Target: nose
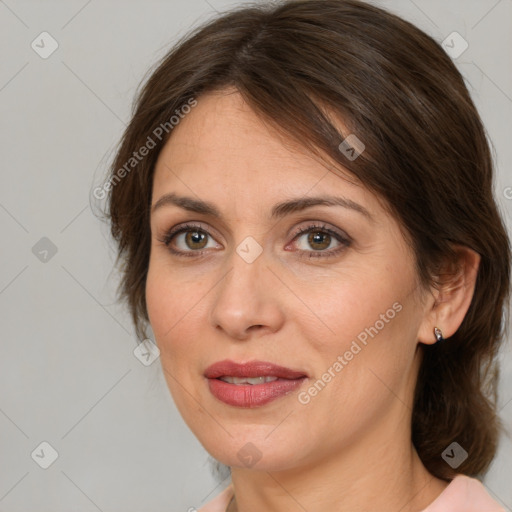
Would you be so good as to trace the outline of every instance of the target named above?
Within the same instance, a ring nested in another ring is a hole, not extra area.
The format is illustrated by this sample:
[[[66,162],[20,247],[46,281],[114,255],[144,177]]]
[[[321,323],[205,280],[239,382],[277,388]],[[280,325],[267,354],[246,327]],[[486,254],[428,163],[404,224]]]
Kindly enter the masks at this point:
[[[246,261],[234,250],[228,264],[228,269],[214,290],[210,318],[214,329],[223,331],[227,336],[237,340],[245,340],[253,336],[262,336],[276,332],[282,327],[284,320],[283,294],[279,292],[281,285],[273,270],[269,266],[263,252],[256,260],[250,262]]]

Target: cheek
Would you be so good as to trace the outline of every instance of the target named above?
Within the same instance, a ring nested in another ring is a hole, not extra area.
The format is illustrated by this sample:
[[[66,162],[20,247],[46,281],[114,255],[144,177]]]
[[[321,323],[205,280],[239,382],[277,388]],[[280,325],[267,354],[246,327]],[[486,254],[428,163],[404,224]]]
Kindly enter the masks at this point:
[[[167,337],[172,338],[174,333],[188,324],[182,321],[188,312],[192,309],[195,297],[200,294],[201,283],[197,280],[186,280],[183,273],[169,265],[164,256],[158,255],[151,255],[146,282],[146,301],[149,319],[155,336],[163,342]]]
[[[309,342],[322,352],[337,351],[341,353],[349,348],[351,341],[357,339],[363,344],[374,337],[384,337],[382,333],[388,333],[397,322],[402,305],[401,303],[407,284],[406,280],[399,281],[388,272],[376,266],[343,271],[343,275],[335,274],[319,278],[311,275],[311,280],[296,280],[294,290],[297,296],[302,299],[302,305],[295,301],[295,308],[301,311],[301,330],[308,333],[307,337]],[[290,315],[298,319],[297,312],[289,311]]]
[[[146,284],[146,302],[149,319],[156,343],[160,351],[160,363],[170,392],[178,409],[183,417],[187,417],[194,408],[194,403],[188,399],[188,395],[182,389],[192,390],[195,384],[191,370],[196,357],[195,348],[190,341],[197,338],[197,334],[192,330],[195,322],[189,322],[187,314],[191,309],[194,301],[190,299],[190,294],[180,293],[180,286],[169,270],[153,263],[149,266]]]
[[[157,341],[161,338],[166,329],[170,329],[168,314],[169,311],[173,311],[174,302],[173,295],[167,288],[165,279],[161,279],[161,273],[156,270],[152,264],[150,264],[146,282],[146,303],[149,320]]]
[[[179,340],[185,340],[183,331],[189,324],[183,320],[186,316],[187,310],[188,294],[183,294],[181,287],[165,268],[155,262],[151,262],[148,271],[146,286],[146,300],[148,316],[155,339],[161,353],[161,358],[164,368],[169,367],[172,361],[176,361],[180,345]]]
[[[363,398],[366,402],[374,393],[388,395],[387,389],[379,378],[393,389],[400,387],[415,354],[415,331],[418,327],[419,317],[418,308],[413,304],[411,290],[415,289],[414,275],[404,272],[401,276],[382,267],[374,266],[373,271],[368,267],[365,272],[353,273],[359,279],[340,278],[336,286],[333,280],[323,282],[323,287],[315,287],[318,292],[312,293],[310,288],[306,296],[306,288],[298,290],[307,300],[310,314],[303,317],[300,328],[307,345],[311,367],[314,373],[314,378],[329,381],[328,386],[338,398],[353,405]]]
[[[204,299],[211,284],[205,279],[198,278],[197,274],[193,272],[183,272],[178,268],[170,267],[169,263],[163,258],[156,258],[150,262],[146,283],[146,301],[149,320],[155,337],[155,341],[161,353],[161,360],[164,369],[177,374],[186,374],[188,369],[201,358],[200,349],[200,340],[204,338],[206,311],[206,303]]]

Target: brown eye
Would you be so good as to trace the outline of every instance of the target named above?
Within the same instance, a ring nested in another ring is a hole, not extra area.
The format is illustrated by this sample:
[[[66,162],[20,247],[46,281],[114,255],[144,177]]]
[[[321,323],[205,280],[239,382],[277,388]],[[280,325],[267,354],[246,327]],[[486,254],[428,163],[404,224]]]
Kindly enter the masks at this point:
[[[294,244],[298,249],[299,257],[324,257],[335,256],[339,254],[351,244],[351,239],[342,232],[339,233],[333,229],[325,225],[312,224],[299,230],[294,237]]]
[[[170,252],[176,255],[191,256],[201,255],[204,251],[202,249],[219,248],[219,244],[216,244],[211,234],[200,226],[192,224],[188,224],[173,228],[159,241],[163,242]]]
[[[189,249],[202,249],[206,246],[207,242],[207,234],[203,232],[199,231],[186,231],[185,234],[185,243]]]
[[[322,232],[318,231],[316,232],[310,232],[308,235],[308,244],[315,250],[322,250],[328,248],[331,242],[331,236],[327,233]]]

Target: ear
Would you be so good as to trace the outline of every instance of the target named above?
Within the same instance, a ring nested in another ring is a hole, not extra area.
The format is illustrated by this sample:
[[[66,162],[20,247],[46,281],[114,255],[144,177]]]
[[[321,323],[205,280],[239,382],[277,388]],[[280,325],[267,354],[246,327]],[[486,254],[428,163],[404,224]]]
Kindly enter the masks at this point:
[[[456,261],[444,264],[436,276],[437,286],[431,288],[431,295],[425,303],[425,315],[418,332],[418,341],[427,344],[434,344],[437,340],[434,334],[434,327],[438,327],[441,331],[444,338],[452,336],[460,326],[469,308],[474,292],[480,261],[480,255],[468,247],[456,244],[453,248],[456,254]]]

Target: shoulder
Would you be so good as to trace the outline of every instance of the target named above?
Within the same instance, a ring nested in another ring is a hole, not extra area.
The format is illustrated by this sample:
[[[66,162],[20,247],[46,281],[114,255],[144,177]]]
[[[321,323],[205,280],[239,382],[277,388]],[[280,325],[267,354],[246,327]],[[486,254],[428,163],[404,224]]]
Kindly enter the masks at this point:
[[[505,509],[501,507],[499,503],[492,499],[484,486],[478,479],[459,474],[450,483],[440,495],[425,509],[421,512],[505,512]]]
[[[229,502],[233,495],[233,487],[231,483],[219,494],[212,500],[199,509],[198,512],[225,512]]]
[[[505,512],[505,509],[489,495],[483,484],[478,480],[459,473],[450,483],[445,489],[423,512]],[[225,512],[229,502],[233,495],[233,488],[231,483],[219,494],[212,500],[199,509],[198,512]]]

